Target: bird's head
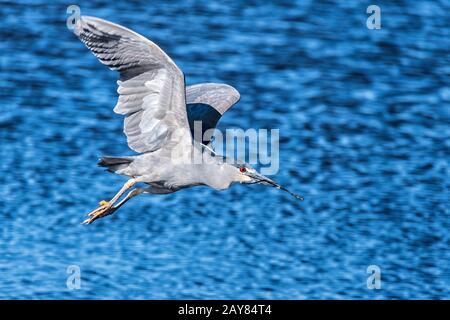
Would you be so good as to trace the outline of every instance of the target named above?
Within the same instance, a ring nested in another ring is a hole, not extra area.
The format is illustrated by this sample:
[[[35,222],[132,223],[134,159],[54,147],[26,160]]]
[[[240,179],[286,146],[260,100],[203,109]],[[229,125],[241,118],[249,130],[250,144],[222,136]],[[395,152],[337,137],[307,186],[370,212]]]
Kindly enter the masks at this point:
[[[253,184],[257,183],[277,188],[286,192],[298,199],[302,201],[305,199],[303,197],[290,191],[267,177],[259,173],[253,168],[248,164],[238,164],[235,165],[237,177],[238,182],[246,184]]]

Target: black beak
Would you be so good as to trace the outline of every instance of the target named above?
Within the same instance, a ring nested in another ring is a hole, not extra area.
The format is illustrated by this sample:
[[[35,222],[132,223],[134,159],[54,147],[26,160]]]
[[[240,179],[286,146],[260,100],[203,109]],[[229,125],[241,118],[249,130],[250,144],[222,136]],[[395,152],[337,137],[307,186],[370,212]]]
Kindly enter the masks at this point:
[[[264,185],[268,185],[284,191],[288,193],[297,199],[298,199],[302,201],[305,199],[303,197],[290,191],[284,187],[280,185],[274,181],[256,172],[251,172],[253,173],[248,172],[247,175],[253,179],[253,183],[259,183]]]

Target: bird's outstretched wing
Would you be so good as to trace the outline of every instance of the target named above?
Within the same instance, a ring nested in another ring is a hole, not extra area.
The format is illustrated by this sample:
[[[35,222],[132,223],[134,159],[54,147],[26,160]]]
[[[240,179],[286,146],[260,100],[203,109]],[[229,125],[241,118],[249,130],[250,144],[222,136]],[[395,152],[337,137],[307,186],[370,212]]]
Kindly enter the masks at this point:
[[[124,129],[129,147],[135,151],[141,153],[154,151],[168,145],[175,145],[183,140],[190,139],[189,135],[173,133],[180,128],[189,129],[186,111],[184,75],[171,59],[154,43],[142,36],[122,26],[95,17],[83,16],[76,23],[74,31],[76,35],[93,53],[100,61],[111,69],[119,71],[120,77],[118,90],[119,96],[114,112],[125,115]]]
[[[208,135],[204,137],[205,131],[216,127],[217,123],[222,115],[230,108],[240,100],[240,94],[236,89],[229,85],[216,83],[201,83],[186,87],[186,98],[188,119],[191,132],[195,140],[206,145],[210,142],[210,138]],[[201,135],[194,133],[194,121],[201,121],[201,126],[202,130]]]

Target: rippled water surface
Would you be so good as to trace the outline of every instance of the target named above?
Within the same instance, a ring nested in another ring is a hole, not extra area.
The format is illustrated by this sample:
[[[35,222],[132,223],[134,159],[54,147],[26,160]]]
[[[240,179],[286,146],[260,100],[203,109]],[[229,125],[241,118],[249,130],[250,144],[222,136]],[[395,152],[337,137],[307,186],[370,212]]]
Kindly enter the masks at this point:
[[[222,118],[219,128],[280,128],[280,170],[275,179],[306,197],[301,203],[284,193],[262,186],[236,186],[221,192],[199,187],[164,196],[142,196],[133,200],[115,214],[86,227],[80,223],[99,200],[112,196],[125,180],[96,167],[97,156],[130,154],[122,132],[122,118],[111,111],[116,102],[116,75],[100,64],[66,27],[66,1],[0,1],[1,70],[0,91],[0,298],[82,298],[90,299],[231,298],[318,299],[327,298],[450,298],[450,206],[450,42],[449,1],[380,1],[382,30],[366,29],[367,1],[277,1],[277,5],[264,1],[183,1],[159,2],[93,1],[78,3],[83,14],[101,17],[132,28],[158,43],[185,72],[188,84],[211,81],[230,83],[241,92],[241,102]],[[81,290],[67,290],[67,266],[78,265],[81,270]],[[380,290],[367,289],[368,265],[380,266],[382,286]]]

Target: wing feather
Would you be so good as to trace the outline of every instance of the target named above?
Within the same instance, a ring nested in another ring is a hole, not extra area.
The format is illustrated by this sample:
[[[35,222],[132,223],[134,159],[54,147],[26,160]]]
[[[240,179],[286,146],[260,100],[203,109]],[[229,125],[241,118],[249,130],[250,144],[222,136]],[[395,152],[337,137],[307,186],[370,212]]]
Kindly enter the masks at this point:
[[[200,103],[209,105],[219,112],[222,115],[230,108],[239,101],[240,95],[238,91],[230,85],[218,83],[201,83],[199,84],[191,85],[186,88],[186,103],[191,104]]]
[[[210,137],[204,133],[210,129],[214,129],[223,114],[239,101],[240,95],[238,91],[231,86],[225,84],[213,83],[201,83],[186,87],[186,96],[188,119],[191,132],[193,139],[206,145],[210,142]],[[194,122],[201,121],[202,125],[202,132],[197,134],[194,131]]]
[[[111,69],[119,72],[120,77],[117,90],[119,97],[114,112],[125,116],[124,129],[129,147],[138,152],[150,152],[165,147],[175,147],[178,142],[190,143],[188,135],[171,135],[176,129],[189,127],[186,112],[184,75],[171,59],[154,43],[133,31],[113,23],[94,17],[82,16],[77,22],[74,31],[78,37],[93,53],[100,61]]]

